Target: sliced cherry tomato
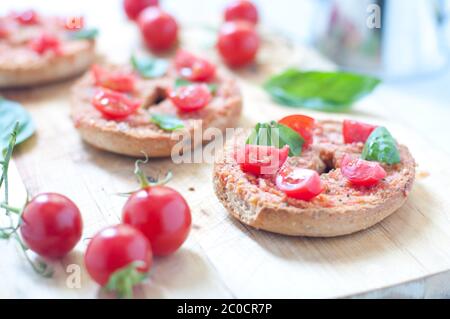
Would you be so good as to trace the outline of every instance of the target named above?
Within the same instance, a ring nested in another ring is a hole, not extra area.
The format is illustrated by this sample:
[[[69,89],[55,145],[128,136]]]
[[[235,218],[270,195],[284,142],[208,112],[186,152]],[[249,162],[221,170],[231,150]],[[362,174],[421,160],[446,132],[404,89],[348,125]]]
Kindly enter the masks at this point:
[[[361,122],[350,120],[344,120],[343,125],[343,132],[344,142],[347,144],[357,142],[361,142],[365,143],[367,139],[372,132],[377,126],[372,125]]]
[[[108,71],[100,66],[98,65],[92,65],[91,71],[94,77],[95,81],[95,85],[107,88],[115,91],[124,92],[132,92],[135,87],[136,78],[134,74],[130,72],[116,71]]]
[[[6,24],[1,21],[0,22],[0,39],[3,39],[8,37],[10,33],[10,31]]]
[[[92,103],[95,108],[102,113],[103,116],[109,119],[122,119],[136,112],[142,103],[140,100],[128,97],[126,94],[106,89],[99,89],[92,99]]]
[[[303,115],[291,115],[283,118],[278,122],[289,127],[298,133],[302,136],[304,140],[303,149],[309,147],[313,142],[313,130],[315,125],[315,121],[313,118]]]
[[[189,206],[181,194],[171,188],[164,186],[153,186],[144,188],[132,194],[127,201],[123,209],[123,222],[132,226],[141,231],[149,239],[154,254],[160,256],[168,255],[176,251],[183,243],[186,239],[189,233],[191,225],[191,214]]]
[[[276,184],[277,188],[285,193],[289,197],[298,199],[308,201],[312,199],[318,195],[323,191],[323,186],[319,175],[316,171],[309,169],[300,168],[292,167],[285,167],[280,170],[276,177]]]
[[[246,144],[244,148],[235,148],[234,158],[240,165],[243,172],[257,175],[272,175],[276,173],[280,167],[284,164],[288,157],[289,151],[289,146],[286,145],[280,149],[273,146],[252,145]]]
[[[169,97],[173,104],[177,107],[182,111],[186,112],[195,111],[204,108],[209,103],[212,98],[209,88],[204,84],[192,84],[180,87],[169,91]]]
[[[46,34],[41,34],[41,35],[33,39],[29,42],[29,46],[32,50],[41,55],[48,51],[51,51],[57,55],[61,54],[61,44],[60,40],[56,37],[52,35]]]
[[[62,20],[61,22],[63,26],[66,30],[73,31],[78,31],[84,28],[85,23],[84,21],[84,17],[82,16],[71,16]]]
[[[349,180],[353,184],[359,186],[372,186],[378,184],[382,179],[386,177],[386,172],[381,165],[377,162],[373,162],[364,160],[359,158],[355,158],[350,155],[346,154],[342,159],[340,168],[343,176]]]
[[[80,212],[77,206],[69,199],[62,195],[54,193],[44,193],[36,196],[27,204],[23,212],[20,230],[24,241],[31,250],[44,257],[51,258],[60,258],[64,256],[73,249],[80,239],[82,234],[82,220]]]
[[[258,20],[258,11],[256,7],[252,2],[245,0],[235,0],[228,4],[225,10],[225,21],[245,20],[253,24],[257,24]]]
[[[159,2],[158,0],[124,0],[123,4],[125,12],[129,19],[133,20],[137,19],[140,13],[146,8],[150,6],[158,6]]]
[[[144,273],[150,269],[153,257],[150,244],[146,237],[138,230],[128,225],[117,225],[105,228],[95,235],[90,241],[85,253],[84,258],[85,265],[88,272],[92,279],[102,286],[106,285],[113,274],[135,262],[143,263],[137,270]]]
[[[12,15],[18,23],[22,24],[23,25],[31,25],[38,24],[39,22],[39,17],[37,13],[33,10],[26,10],[22,12],[13,12]]]
[[[179,50],[176,55],[174,61],[175,66],[179,74],[184,78],[190,81],[207,82],[213,79],[215,75],[216,70],[214,65],[205,59],[196,56],[184,50]]]
[[[175,19],[170,15],[157,7],[148,7],[141,12],[138,19],[138,23],[144,40],[148,48],[154,51],[163,51],[171,48],[176,44],[178,33],[178,25]]]
[[[256,56],[260,43],[259,36],[251,24],[245,21],[226,22],[221,28],[219,32],[219,37],[217,45],[219,52],[226,63],[232,67],[241,67],[249,64],[253,62]]]

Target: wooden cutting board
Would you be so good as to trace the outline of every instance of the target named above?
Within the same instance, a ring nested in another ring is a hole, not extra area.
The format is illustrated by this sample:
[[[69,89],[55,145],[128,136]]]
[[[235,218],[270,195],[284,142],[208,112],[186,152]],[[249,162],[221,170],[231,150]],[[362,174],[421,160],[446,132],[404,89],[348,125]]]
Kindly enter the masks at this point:
[[[355,118],[387,126],[398,140],[409,146],[419,165],[419,175],[407,203],[396,213],[371,229],[344,237],[325,239],[291,238],[249,228],[230,217],[213,194],[211,177],[212,165],[207,163],[174,165],[170,159],[152,160],[144,167],[149,176],[170,170],[175,174],[170,184],[185,196],[192,208],[193,224],[190,236],[180,251],[169,257],[156,259],[149,281],[137,289],[137,296],[151,298],[233,298],[303,298],[355,296],[401,284],[411,283],[407,296],[439,296],[449,292],[442,289],[442,278],[450,278],[450,198],[447,193],[450,186],[449,158],[416,133],[408,124],[414,122],[406,115],[407,105],[392,105],[387,95],[376,94],[358,104],[352,113],[345,115],[325,114],[275,105],[258,85],[272,73],[290,65],[306,68],[329,68],[333,66],[308,48],[294,47],[285,41],[265,35],[258,65],[237,74],[244,94],[244,112],[239,126],[250,127],[256,122],[276,119],[288,114],[300,112],[319,118]],[[133,175],[133,159],[100,151],[81,141],[69,118],[69,90],[73,80],[62,83],[25,91],[2,92],[6,97],[20,101],[30,111],[37,124],[37,135],[16,149],[15,160],[22,182],[12,166],[14,204],[20,205],[23,184],[31,196],[43,191],[53,191],[65,194],[77,203],[82,212],[84,221],[84,238],[73,253],[54,265],[56,272],[52,279],[44,279],[33,273],[14,243],[0,242],[2,284],[0,288],[0,297],[83,298],[105,297],[97,285],[90,280],[83,267],[82,256],[90,237],[104,226],[120,223],[121,209],[125,200],[116,193],[137,189],[137,183]],[[99,52],[113,61],[126,61],[132,51],[140,48],[137,30],[125,21],[113,22],[98,18],[101,30]],[[182,34],[182,45],[203,53],[218,61],[211,46],[213,33],[205,28],[191,28]],[[439,278],[429,276],[441,274]]]

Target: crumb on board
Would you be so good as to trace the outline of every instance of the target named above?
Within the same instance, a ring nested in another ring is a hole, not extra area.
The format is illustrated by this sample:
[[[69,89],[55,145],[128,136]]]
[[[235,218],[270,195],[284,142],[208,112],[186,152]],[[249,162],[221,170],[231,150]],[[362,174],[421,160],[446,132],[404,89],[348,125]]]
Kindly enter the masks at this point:
[[[431,174],[427,171],[419,170],[421,171],[417,171],[416,176],[419,179],[425,178],[429,176]]]
[[[191,191],[195,191],[195,188],[193,187],[189,187],[188,190]]]

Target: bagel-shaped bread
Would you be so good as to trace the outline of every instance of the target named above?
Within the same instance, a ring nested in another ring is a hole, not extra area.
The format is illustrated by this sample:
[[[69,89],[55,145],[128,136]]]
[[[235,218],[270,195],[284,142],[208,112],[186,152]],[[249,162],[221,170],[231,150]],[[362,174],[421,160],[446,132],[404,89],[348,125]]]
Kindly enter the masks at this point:
[[[167,95],[167,91],[174,86],[177,76],[174,70],[170,70],[166,76],[154,79],[148,79],[137,76],[135,89],[131,95],[144,101],[143,105],[133,114],[124,119],[118,120],[107,119],[97,110],[93,107],[91,101],[96,90],[94,78],[91,72],[87,72],[72,89],[71,100],[71,118],[84,141],[98,148],[115,153],[136,157],[142,157],[144,153],[149,157],[166,157],[170,156],[174,147],[183,139],[184,143],[190,144],[189,149],[194,148],[207,140],[202,136],[196,139],[193,131],[203,132],[208,128],[216,128],[223,132],[226,128],[235,126],[240,117],[242,106],[242,99],[240,91],[235,80],[218,71],[214,80],[217,87],[210,102],[203,108],[197,111],[187,112],[180,111],[170,100]],[[152,114],[159,114],[175,116],[183,122],[184,127],[177,132],[166,131],[150,121]],[[131,72],[131,66],[108,65],[103,68],[110,70],[121,70],[125,72]]]
[[[35,24],[25,25],[16,22],[13,16],[10,15],[5,17],[0,17],[0,23],[6,33],[0,37],[0,88],[15,88],[36,86],[69,78],[82,73],[92,64],[95,58],[95,39],[73,39],[70,34],[76,31],[69,31],[65,29],[63,19],[56,17],[49,17],[39,16],[39,22]],[[51,50],[40,53],[36,52],[30,48],[30,42],[44,35],[54,37],[60,41],[59,52],[57,53]]]
[[[284,165],[313,169],[319,173],[325,190],[311,201],[303,201],[288,197],[281,191],[277,189],[273,178],[259,177],[243,172],[236,161],[233,153],[236,145],[242,145],[250,132],[235,135],[225,146],[215,164],[213,181],[216,195],[230,214],[245,224],[256,228],[287,235],[318,237],[330,237],[353,233],[370,227],[390,215],[403,205],[412,187],[415,175],[415,162],[406,146],[398,145],[402,162],[394,165],[382,165],[388,175],[378,184],[371,187],[353,186],[343,176],[339,167],[342,157],[346,154],[361,155],[364,143],[343,144],[342,122],[334,121],[317,121],[314,133],[314,144],[297,157],[289,157]]]

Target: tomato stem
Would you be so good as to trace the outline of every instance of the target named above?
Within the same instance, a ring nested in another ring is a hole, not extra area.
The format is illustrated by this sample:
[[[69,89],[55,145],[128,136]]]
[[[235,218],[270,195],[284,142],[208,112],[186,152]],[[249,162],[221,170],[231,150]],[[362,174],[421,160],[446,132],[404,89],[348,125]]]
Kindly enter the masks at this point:
[[[136,261],[132,262],[124,267],[119,269],[112,274],[104,288],[108,291],[114,292],[121,298],[126,298],[128,299],[133,298],[133,287],[143,281],[147,278],[147,273],[139,272],[139,268],[144,266],[145,263],[142,261]]]
[[[155,181],[150,181],[149,179],[141,168],[140,164],[147,164],[149,159],[146,153],[144,153],[145,157],[145,160],[138,159],[135,163],[135,169],[134,173],[138,179],[139,182],[142,189],[143,188],[154,186],[163,185],[170,181],[173,176],[172,172],[168,171],[164,178],[160,180],[158,175],[158,179]]]

